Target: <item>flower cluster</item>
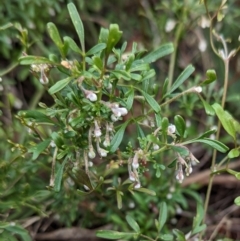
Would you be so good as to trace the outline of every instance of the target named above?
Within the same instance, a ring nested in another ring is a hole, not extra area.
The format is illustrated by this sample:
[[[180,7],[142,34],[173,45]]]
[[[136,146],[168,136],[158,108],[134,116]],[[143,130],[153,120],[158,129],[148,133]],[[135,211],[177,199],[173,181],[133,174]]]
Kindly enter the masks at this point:
[[[40,73],[40,78],[39,80],[41,84],[46,85],[49,83],[49,78],[48,80],[47,74],[49,71],[51,66],[47,64],[32,64],[31,67],[31,69],[33,72]]]
[[[138,189],[139,188],[141,187],[141,183],[140,182],[138,173],[139,163],[139,159],[143,159],[144,155],[143,150],[140,149],[136,151],[133,158],[129,158],[128,162],[128,166],[129,178],[133,183],[134,181],[134,188]]]
[[[177,154],[177,165],[176,178],[181,184],[184,179],[184,175],[183,168],[185,165],[185,172],[186,176],[188,176],[192,173],[193,169],[192,170],[192,165],[194,165],[199,162],[192,153],[188,150],[189,154],[185,159],[178,153]]]

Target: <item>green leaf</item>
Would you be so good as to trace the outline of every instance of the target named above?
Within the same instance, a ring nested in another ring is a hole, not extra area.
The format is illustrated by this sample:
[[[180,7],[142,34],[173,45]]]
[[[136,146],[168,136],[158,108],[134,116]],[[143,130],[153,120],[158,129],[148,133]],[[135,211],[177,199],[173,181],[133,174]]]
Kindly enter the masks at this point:
[[[125,80],[131,80],[131,78],[130,74],[123,70],[114,70],[110,72],[115,76],[116,76],[117,79],[121,79],[121,78]]]
[[[225,145],[219,141],[210,139],[209,138],[206,138],[202,139],[195,139],[190,141],[190,143],[201,142],[199,143],[204,143],[221,152],[225,153],[229,148]]]
[[[163,227],[167,220],[167,206],[165,202],[162,202],[160,205],[160,210],[158,220],[159,225],[158,228],[158,233],[160,233]]]
[[[193,235],[202,231],[206,228],[206,225],[201,225],[204,215],[204,209],[202,203],[198,202],[197,204],[197,208],[196,215],[193,220],[192,235]]]
[[[161,111],[161,110],[160,106],[154,98],[147,93],[143,91],[141,91],[142,94],[152,109],[157,113]]]
[[[166,241],[173,241],[174,240],[174,236],[171,234],[164,234],[160,236],[160,239]]]
[[[98,44],[91,48],[86,54],[86,56],[93,55],[101,51],[106,48],[107,44],[106,46],[106,43],[98,43]]]
[[[196,69],[191,65],[190,65],[186,67],[183,71],[178,77],[176,81],[175,81],[166,95],[168,95],[178,88],[181,85],[185,82],[194,71]]]
[[[55,63],[48,59],[44,57],[38,56],[26,55],[28,56],[23,56],[19,58],[19,63],[23,65],[41,64],[50,64],[54,65]]]
[[[64,47],[64,45],[62,41],[57,28],[54,23],[50,22],[47,25],[47,29],[50,36],[53,41],[59,49],[61,54],[63,58],[65,58],[63,49]]]
[[[240,196],[236,198],[235,197],[234,203],[238,206],[240,206]]]
[[[120,39],[122,35],[122,31],[119,30],[119,26],[116,24],[110,24],[109,29],[108,39],[107,41],[106,54],[109,55],[113,48],[118,42]]]
[[[159,113],[155,113],[155,118],[157,127],[160,127],[162,124],[162,118]]]
[[[140,228],[137,222],[129,215],[127,215],[126,218],[126,220],[131,227],[135,232],[140,233]]]
[[[103,63],[100,57],[99,56],[95,56],[91,59],[93,59],[93,63],[95,67],[96,66],[98,70],[102,71],[103,67]]]
[[[48,139],[44,141],[31,148],[30,148],[29,152],[33,152],[33,155],[32,160],[36,160],[41,153],[48,147],[51,141],[52,140]]]
[[[26,230],[21,226],[17,224],[11,225],[13,224],[9,223],[4,227],[2,227],[6,230],[10,232],[11,232],[12,235],[17,234],[23,239],[21,240],[28,241],[32,241],[32,240],[29,234],[28,235],[28,231]],[[2,222],[0,224],[0,228],[3,228],[1,227]]]
[[[134,99],[134,90],[132,87],[126,94],[127,98],[126,102],[126,106],[127,110],[130,110],[132,107]]]
[[[174,123],[178,132],[178,133],[181,137],[182,139],[184,136],[184,134],[186,129],[186,125],[184,120],[180,115],[176,115],[174,118]]]
[[[73,51],[77,53],[82,54],[82,51],[81,50],[73,39],[67,36],[66,36],[63,38],[65,43],[66,42],[67,42],[69,46]]]
[[[199,95],[200,98],[204,107],[206,114],[210,115],[214,115],[215,113],[215,112],[212,106],[203,99],[201,95]]]
[[[237,148],[235,148],[231,150],[230,151],[228,154],[228,158],[231,158],[229,159],[234,158],[235,158],[239,156],[240,154],[239,149]]]
[[[85,171],[81,169],[78,169],[75,174],[76,177],[80,184],[81,182],[81,184],[86,186],[88,187],[90,191],[94,189],[93,188],[91,181],[89,177]]]
[[[174,229],[172,230],[174,234],[177,238],[176,240],[179,241],[187,241],[185,238],[185,237],[184,233],[177,229]]]
[[[172,43],[169,43],[162,45],[157,49],[151,52],[141,59],[146,63],[150,63],[154,62],[160,58],[169,54],[173,52],[174,50],[173,44]]]
[[[139,189],[135,189],[135,191],[142,192],[152,196],[156,196],[156,192],[152,190],[144,188],[137,188]]]
[[[19,114],[21,117],[34,119],[37,122],[46,123],[50,123],[52,124],[56,122],[53,121],[47,116],[43,113],[39,111],[35,110],[29,110],[27,111],[20,111]]]
[[[63,175],[64,168],[66,163],[68,159],[69,158],[65,158],[63,162],[61,164],[57,171],[54,183],[54,190],[55,192],[59,192],[61,188],[61,184]]]
[[[169,80],[170,79],[166,78],[163,85],[162,92],[162,93],[163,98],[166,94],[168,89],[169,81]]]
[[[215,111],[215,112],[219,119],[223,127],[227,132],[228,134],[232,136],[235,141],[236,138],[236,132],[238,127],[237,127],[239,123],[226,111],[224,111],[222,107],[218,103],[214,103],[212,106]]]
[[[135,66],[130,69],[130,72],[139,71],[146,71],[150,69],[150,68],[149,64],[143,63],[145,64],[139,64]]]
[[[84,29],[83,24],[76,8],[74,4],[73,3],[69,3],[67,6],[68,8],[69,14],[73,23],[74,26],[79,38],[81,44],[82,52],[85,53],[85,48]]]
[[[101,238],[112,239],[110,240],[125,239],[131,239],[137,234],[135,233],[127,233],[115,231],[109,230],[99,230],[96,232],[96,236]]]
[[[199,85],[203,86],[207,85],[215,81],[216,81],[217,78],[215,70],[211,69],[209,69],[208,71],[207,69],[206,76],[207,76],[206,80],[205,80]]]
[[[58,92],[64,88],[64,87],[68,85],[73,78],[72,76],[70,77],[68,77],[62,80],[58,81],[48,90],[49,94],[53,95],[54,94]]]
[[[167,117],[164,117],[162,120],[161,124],[162,130],[164,141],[166,141],[168,129],[169,123],[169,121]]]
[[[121,209],[122,207],[122,197],[123,193],[122,192],[117,190],[116,193],[117,201],[118,209]]]
[[[127,126],[130,121],[129,119],[128,121],[123,124],[122,125],[118,131],[116,133],[111,141],[111,145],[110,152],[113,152],[111,153],[115,152],[121,143],[124,135],[125,130]]]
[[[181,156],[186,157],[184,156],[189,156],[189,150],[186,148],[180,146],[172,145],[171,144],[171,149],[175,151],[176,152],[178,152]]]
[[[142,80],[143,81],[148,80],[155,76],[156,74],[156,73],[154,69],[151,69],[143,73]]]
[[[64,144],[63,140],[60,135],[56,132],[52,132],[51,135],[51,137],[58,148],[62,148],[63,143]]]
[[[196,138],[199,139],[203,139],[203,138],[211,136],[211,135],[216,133],[217,130],[215,129],[211,129],[213,130],[209,130],[205,132],[198,137]]]
[[[138,123],[136,121],[137,133],[140,138],[145,138],[145,135],[142,129]]]

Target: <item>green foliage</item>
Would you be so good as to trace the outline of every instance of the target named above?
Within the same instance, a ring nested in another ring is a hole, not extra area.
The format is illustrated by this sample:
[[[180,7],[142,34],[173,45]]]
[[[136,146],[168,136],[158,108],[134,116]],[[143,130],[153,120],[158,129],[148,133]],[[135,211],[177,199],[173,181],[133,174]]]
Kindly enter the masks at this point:
[[[142,43],[128,42],[121,43],[121,36],[126,37],[117,24],[104,24],[97,35],[95,28],[99,20],[88,16],[90,12],[99,11],[106,2],[98,1],[94,4],[86,2],[70,3],[65,7],[50,1],[45,8],[52,6],[61,15],[56,20],[56,24],[51,22],[42,28],[43,21],[36,21],[36,28],[41,29],[39,37],[43,36],[42,31],[46,30],[52,42],[46,37],[45,46],[33,36],[35,31],[28,31],[16,23],[6,23],[1,27],[0,31],[18,31],[21,49],[12,60],[13,65],[0,72],[1,77],[17,66],[16,58],[22,66],[18,76],[29,71],[29,80],[37,86],[37,98],[32,97],[29,107],[24,105],[25,110],[19,111],[11,125],[5,131],[1,122],[0,137],[9,141],[0,145],[4,153],[0,163],[1,171],[0,185],[1,189],[0,210],[4,218],[0,228],[1,235],[8,240],[31,240],[29,234],[22,226],[26,218],[36,215],[42,217],[58,215],[60,225],[70,226],[79,222],[86,228],[98,227],[110,222],[113,230],[98,230],[96,236],[108,239],[140,240],[187,240],[203,234],[207,228],[204,223],[206,214],[195,186],[183,188],[180,184],[192,171],[192,165],[199,162],[192,152],[192,144],[197,143],[205,151],[213,150],[225,153],[231,148],[224,159],[218,163],[212,162],[211,179],[217,174],[225,172],[240,178],[240,173],[222,165],[229,159],[233,159],[239,156],[239,125],[236,112],[226,110],[226,84],[221,91],[214,91],[222,84],[217,78],[216,71],[221,80],[221,70],[206,70],[206,77],[202,76],[197,57],[188,64],[179,45],[181,36],[184,45],[187,34],[195,29],[203,16],[203,9],[193,2],[186,6],[180,1],[176,1],[171,5],[167,0],[155,5],[153,10],[149,5],[141,5],[142,14],[151,23],[148,28],[141,27],[142,35],[153,32],[152,51],[148,52],[142,47]],[[211,29],[211,42],[214,52],[223,60],[225,72],[231,57],[236,54],[238,49],[228,53],[226,46],[227,40]],[[177,224],[170,223],[176,216],[178,207],[194,213],[192,223],[183,229]],[[225,8],[224,1],[213,15],[214,3],[209,3],[209,15],[222,22]],[[212,130],[215,113],[226,132],[221,140],[220,129]],[[4,92],[10,104],[16,102],[17,96],[12,96],[5,91],[11,84],[4,83]],[[166,28],[168,13],[176,23],[170,33]],[[216,51],[213,33],[224,47],[224,51]],[[36,12],[35,8],[42,5],[42,1],[34,2],[27,10]],[[196,202],[196,211],[190,210],[193,206],[188,204],[189,197]],[[9,58],[9,49],[4,44],[4,57]],[[44,93],[52,100],[39,102]],[[130,17],[127,25],[132,30],[134,25]],[[206,38],[200,28],[197,37]],[[66,29],[63,25],[66,18],[70,20]],[[201,53],[204,70],[209,66],[203,64],[205,56]],[[161,35],[161,45],[157,38],[158,30]],[[33,39],[36,43],[30,47],[29,39]],[[182,58],[176,62],[177,51]],[[69,36],[74,36],[74,30],[79,40]],[[229,140],[228,135],[233,138],[233,144]],[[189,18],[198,20],[189,23]],[[238,196],[234,204],[239,205]],[[6,3],[8,10],[13,7]],[[18,58],[23,50],[25,55]],[[5,102],[0,102],[1,106],[5,107]],[[11,114],[16,114],[12,106]],[[204,115],[203,109],[211,117]],[[122,20],[121,27],[127,22]],[[30,65],[30,72],[25,66]],[[211,138],[216,133],[217,139]],[[163,10],[165,14],[157,14]],[[82,10],[81,18],[78,11]],[[135,29],[140,29],[141,23]]]

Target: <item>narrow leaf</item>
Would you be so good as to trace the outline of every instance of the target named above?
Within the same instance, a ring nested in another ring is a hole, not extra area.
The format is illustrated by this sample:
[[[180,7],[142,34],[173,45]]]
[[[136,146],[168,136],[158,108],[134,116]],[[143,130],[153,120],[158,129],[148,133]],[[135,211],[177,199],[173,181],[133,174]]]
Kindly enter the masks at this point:
[[[126,107],[129,111],[132,107],[134,99],[134,89],[132,88],[127,92],[126,96],[127,94]]]
[[[161,111],[161,110],[160,106],[154,98],[147,93],[143,91],[141,91],[141,92],[148,103],[153,110],[157,113]]]
[[[21,111],[20,110],[19,115],[25,118],[31,118],[35,120],[37,122],[47,123],[51,123],[52,124],[56,122],[53,121],[47,116],[43,113],[39,111],[35,110],[29,110],[27,111]]]
[[[174,117],[174,123],[176,127],[177,131],[181,137],[182,139],[184,136],[184,134],[186,129],[186,125],[184,119],[179,115],[178,115]]]
[[[58,169],[57,173],[56,174],[54,185],[54,190],[55,192],[59,192],[61,188],[61,184],[63,175],[64,168],[66,163],[68,159],[69,158],[65,158],[65,159]]]
[[[232,149],[228,154],[228,157],[231,158],[235,158],[239,156],[240,154],[239,149],[237,148]]]
[[[62,55],[63,53],[63,49],[64,45],[62,41],[57,28],[54,23],[50,22],[47,25],[47,29],[50,36],[53,41],[59,49],[61,53]]]
[[[63,38],[65,42],[67,42],[69,46],[73,51],[77,53],[82,54],[82,51],[81,50],[73,39],[67,36],[66,36]]]
[[[214,103],[212,106],[215,111],[215,112],[219,119],[223,127],[227,132],[230,135],[234,138],[234,141],[236,138],[236,131],[234,123],[235,121],[233,117],[226,111],[224,111],[222,107],[218,103]]]
[[[191,140],[190,142],[192,143],[197,142],[204,143],[211,146],[213,148],[221,152],[225,153],[229,148],[227,146],[220,142],[216,140],[214,140],[207,138],[203,138],[205,139],[199,139]]]
[[[159,223],[158,230],[159,234],[162,229],[167,220],[167,206],[165,202],[162,202],[160,205],[160,209],[158,221]]]
[[[83,24],[76,8],[74,4],[72,3],[70,3],[67,5],[69,13],[70,16],[76,31],[80,40],[82,51],[84,54],[85,52],[84,33],[84,29]]]
[[[157,49],[151,52],[141,59],[146,63],[150,63],[154,62],[160,58],[169,54],[173,52],[174,50],[173,44],[172,43],[169,43],[162,45]]]
[[[122,207],[122,193],[120,191],[116,191],[117,202],[118,208],[119,209],[123,208]]]
[[[107,45],[104,43],[98,43],[98,44],[91,48],[86,54],[87,56],[96,54],[97,53],[106,48]]]
[[[140,189],[135,189],[135,191],[142,192],[152,196],[156,196],[156,192],[152,190],[144,188],[138,188]]]
[[[112,239],[110,240],[125,239],[129,239],[133,238],[136,234],[137,233],[127,233],[115,231],[109,230],[100,230],[96,232],[96,236],[101,238]]]
[[[206,114],[210,115],[214,115],[215,113],[215,112],[212,106],[203,99],[201,95],[199,96],[201,100],[205,110]]]
[[[123,124],[122,125],[120,128],[116,133],[111,142],[111,145],[110,152],[115,152],[121,143],[124,135],[125,130],[127,126],[130,121],[129,119],[128,121]]]
[[[68,77],[64,79],[57,82],[48,90],[49,94],[53,95],[54,94],[58,92],[63,89],[66,85],[68,85],[73,78],[74,77]]]
[[[167,94],[168,95],[178,88],[178,87],[184,83],[194,71],[195,69],[192,65],[188,65],[190,66],[187,66],[179,76],[175,82],[173,84]]]
[[[51,141],[52,140],[48,139],[38,144],[30,149],[29,152],[33,152],[33,155],[32,160],[36,160],[41,153],[48,147]]]
[[[140,232],[140,228],[137,222],[129,215],[127,215],[126,218],[126,220],[133,230],[138,233]]]
[[[25,65],[40,64],[50,64],[54,65],[55,63],[48,59],[44,57],[38,56],[26,55],[28,56],[23,56],[19,58],[19,60],[20,64]]]

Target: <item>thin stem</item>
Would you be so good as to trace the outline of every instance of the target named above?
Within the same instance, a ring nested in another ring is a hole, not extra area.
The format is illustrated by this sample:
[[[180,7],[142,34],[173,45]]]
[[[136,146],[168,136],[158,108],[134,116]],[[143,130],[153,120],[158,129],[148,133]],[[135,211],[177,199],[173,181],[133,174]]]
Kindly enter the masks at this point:
[[[178,45],[182,31],[183,27],[183,23],[181,23],[183,22],[179,23],[178,28],[177,27],[175,38],[173,43],[174,47],[174,50],[171,56],[170,60],[170,64],[168,74],[169,83],[168,84],[168,91],[172,85],[173,81],[174,72],[176,60],[177,51],[178,47]]]
[[[141,234],[140,235],[141,237],[146,238],[146,239],[151,241],[155,241],[155,239],[153,239],[145,235]]]

